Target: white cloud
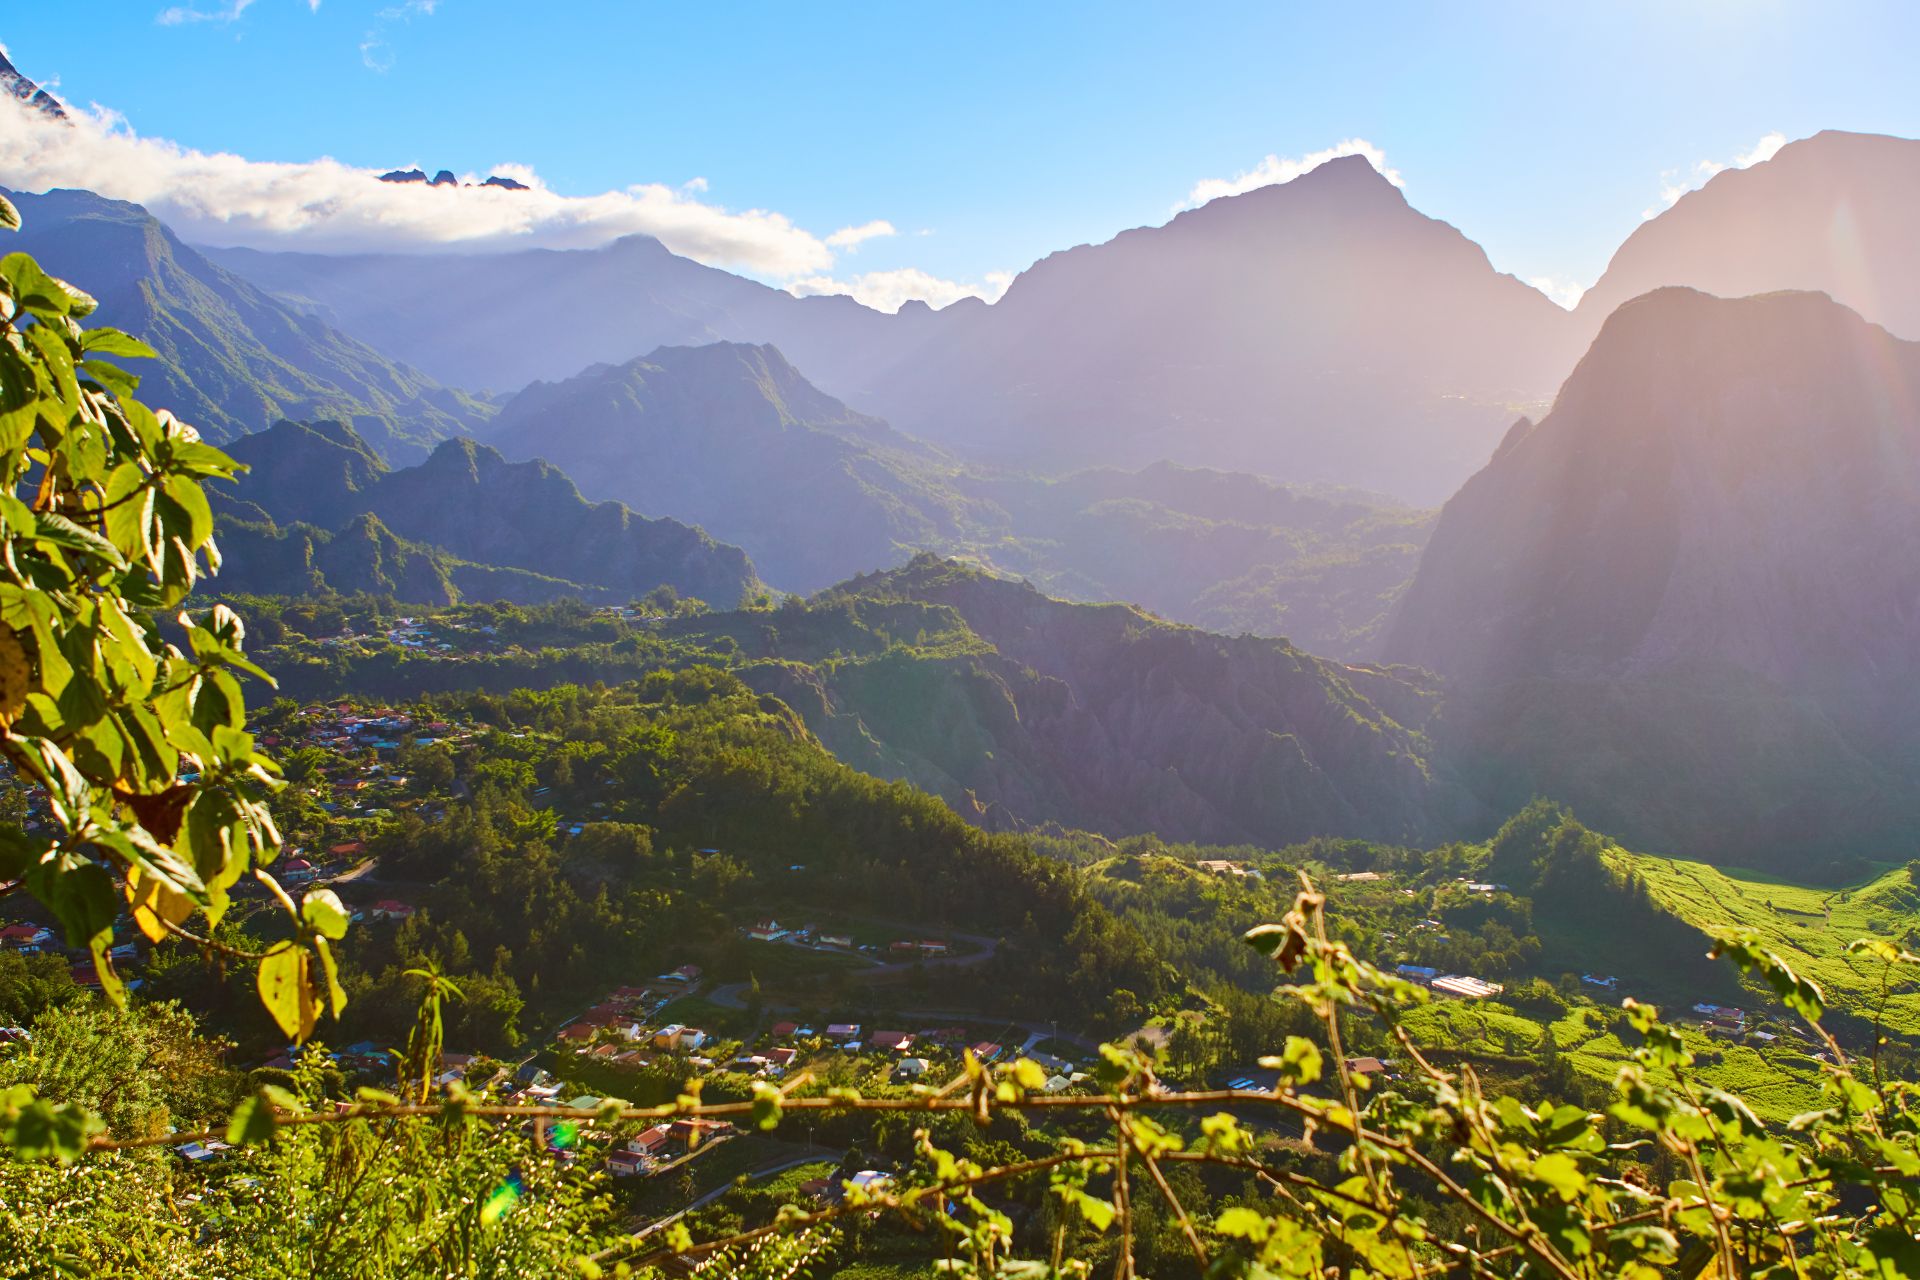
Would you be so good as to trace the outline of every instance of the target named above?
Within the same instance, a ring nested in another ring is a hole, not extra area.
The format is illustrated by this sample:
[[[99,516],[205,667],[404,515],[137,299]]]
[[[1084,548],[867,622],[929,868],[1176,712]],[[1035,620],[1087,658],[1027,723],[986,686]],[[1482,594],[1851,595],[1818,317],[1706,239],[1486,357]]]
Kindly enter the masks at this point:
[[[382,9],[376,13],[373,26],[363,36],[359,49],[364,66],[373,71],[384,73],[392,68],[396,59],[392,49],[385,37],[386,29],[394,23],[410,23],[414,17],[432,17],[440,0],[402,0],[401,3]],[[312,0],[316,8],[318,0]]]
[[[233,154],[200,152],[163,139],[140,137],[116,114],[98,107],[70,108],[71,124],[61,124],[6,98],[0,104],[0,172],[11,187],[33,191],[76,186],[142,204],[192,242],[332,252],[453,248],[468,250],[593,247],[634,232],[654,235],[674,251],[707,263],[782,280],[830,272],[835,254],[825,242],[779,213],[763,209],[732,210],[706,202],[685,189],[650,182],[586,197],[554,193],[526,166],[501,165],[490,170],[528,183],[529,191],[381,183],[375,173],[325,158],[303,163],[257,162]]]
[[[1681,197],[1703,185],[1717,174],[1731,168],[1740,169],[1771,159],[1787,142],[1785,135],[1776,131],[1765,134],[1747,151],[1737,153],[1730,163],[1706,159],[1697,161],[1690,170],[1669,170],[1662,173],[1661,205],[1643,210],[1642,220],[1649,220],[1676,203]]]
[[[208,22],[230,23],[238,20],[255,0],[229,0],[226,4],[210,9],[201,9],[188,5],[177,5],[167,8],[157,15],[156,22],[162,25],[179,25],[187,23]]]
[[[861,225],[844,227],[827,236],[825,243],[837,249],[856,250],[861,243],[869,239],[894,236],[898,233],[890,222],[883,220],[873,220]]]
[[[938,309],[966,297],[978,297],[990,302],[999,299],[1014,278],[1010,272],[988,272],[982,282],[970,284],[943,279],[916,268],[903,268],[862,274],[845,281],[822,275],[811,275],[789,282],[788,290],[798,296],[845,294],[870,307],[887,312],[896,312],[906,301],[919,299]]]
[[[1527,283],[1564,309],[1571,311],[1591,286],[1551,276],[1528,277]]]
[[[1394,186],[1404,186],[1400,172],[1388,166],[1382,150],[1364,139],[1354,138],[1344,140],[1329,148],[1296,157],[1284,157],[1269,153],[1258,165],[1231,178],[1203,179],[1194,185],[1184,202],[1175,205],[1174,210],[1196,207],[1218,197],[1240,194],[1261,187],[1290,181],[1334,159],[1354,155],[1362,156]]]

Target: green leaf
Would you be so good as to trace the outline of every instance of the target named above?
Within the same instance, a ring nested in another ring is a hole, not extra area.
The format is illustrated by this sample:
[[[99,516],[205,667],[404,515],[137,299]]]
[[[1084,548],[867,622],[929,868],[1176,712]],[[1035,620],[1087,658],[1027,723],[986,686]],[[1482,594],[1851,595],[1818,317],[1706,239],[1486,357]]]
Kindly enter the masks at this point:
[[[1072,1192],[1071,1199],[1087,1223],[1099,1232],[1105,1232],[1115,1220],[1116,1212],[1114,1205],[1110,1202],[1075,1188]]]
[[[78,1159],[85,1153],[89,1137],[105,1130],[104,1122],[84,1107],[74,1103],[53,1104],[37,1097],[30,1085],[15,1085],[0,1092],[0,1146],[11,1148],[16,1157],[26,1160],[53,1158],[65,1163]]]
[[[277,1125],[277,1120],[270,1104],[264,1094],[258,1093],[245,1099],[237,1105],[231,1115],[226,1136],[228,1142],[237,1146],[266,1144],[273,1138]]]
[[[88,359],[80,362],[78,368],[101,386],[121,398],[128,398],[137,392],[140,381],[139,377],[105,361]]]
[[[307,891],[301,902],[301,915],[304,923],[325,938],[335,940],[343,939],[350,921],[349,914],[336,893],[328,887]]]
[[[1712,958],[1728,957],[1744,972],[1763,979],[1784,1005],[1810,1022],[1817,1022],[1825,1010],[1824,994],[1816,983],[1795,973],[1789,964],[1775,952],[1765,949],[1751,932],[1741,931],[1717,940],[1714,949],[1709,953]]]
[[[754,1125],[763,1130],[775,1129],[780,1122],[782,1097],[778,1089],[766,1081],[755,1081],[751,1115]]]
[[[0,259],[0,276],[8,282],[20,307],[36,314],[84,316],[94,310],[97,305],[91,296],[44,271],[30,255],[16,251]]]
[[[1244,1239],[1257,1243],[1266,1240],[1270,1230],[1269,1220],[1254,1209],[1243,1207],[1230,1207],[1219,1214],[1215,1222],[1215,1230],[1222,1235]]]
[[[329,1005],[332,1016],[338,1018],[348,1002],[346,992],[339,981],[337,965],[327,939],[318,936],[314,941],[315,952],[319,957],[329,996]]]
[[[263,1004],[276,1023],[289,1038],[302,1043],[312,1034],[318,1014],[310,981],[309,953],[304,949],[285,942],[279,944],[262,959],[257,978],[257,987]]]
[[[1295,1085],[1310,1084],[1320,1079],[1323,1071],[1323,1058],[1317,1047],[1310,1041],[1300,1036],[1289,1035],[1282,1055],[1262,1057],[1258,1062],[1262,1067],[1278,1070],[1284,1079]]]
[[[125,569],[129,562],[115,543],[55,512],[41,512],[38,517],[38,537],[43,541],[98,556],[114,569]]]
[[[86,331],[81,337],[81,349],[90,355],[102,355],[126,358],[156,358],[157,354],[150,346],[119,330],[108,327],[100,327]]]

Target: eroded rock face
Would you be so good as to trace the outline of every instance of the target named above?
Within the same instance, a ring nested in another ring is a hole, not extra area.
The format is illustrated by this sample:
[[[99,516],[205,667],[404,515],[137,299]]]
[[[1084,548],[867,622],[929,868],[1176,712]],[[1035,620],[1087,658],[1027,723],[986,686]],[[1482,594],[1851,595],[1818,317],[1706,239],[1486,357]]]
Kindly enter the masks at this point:
[[[1819,792],[1845,798],[1844,826],[1895,822],[1912,800],[1897,763],[1912,756],[1920,648],[1920,345],[1902,341],[1822,295],[1787,293],[1726,301],[1687,289],[1658,289],[1615,312],[1538,427],[1517,432],[1445,508],[1383,647],[1387,658],[1439,670],[1461,686],[1456,723],[1526,777],[1550,777],[1582,814],[1594,813],[1576,794],[1643,784],[1641,834],[1723,839],[1735,808],[1747,840],[1755,813],[1824,810]],[[1841,758],[1856,756],[1853,780],[1835,786]],[[1692,803],[1698,819],[1667,825]],[[1619,795],[1598,802],[1620,812]]]

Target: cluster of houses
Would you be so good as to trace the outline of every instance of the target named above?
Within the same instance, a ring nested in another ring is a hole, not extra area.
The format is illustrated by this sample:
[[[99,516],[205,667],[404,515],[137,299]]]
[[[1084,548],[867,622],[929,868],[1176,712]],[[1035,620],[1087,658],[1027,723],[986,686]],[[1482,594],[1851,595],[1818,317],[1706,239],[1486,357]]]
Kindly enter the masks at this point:
[[[1503,984],[1489,982],[1474,976],[1458,974],[1442,974],[1434,967],[1403,963],[1396,966],[1396,974],[1400,977],[1426,986],[1439,995],[1460,999],[1484,999],[1501,994],[1504,990]]]
[[[396,750],[404,737],[410,736],[421,746],[444,740],[467,741],[475,730],[440,720],[422,721],[406,712],[387,707],[360,709],[345,701],[333,705],[315,704],[301,708],[298,727],[285,738],[278,734],[263,734],[262,745],[271,749],[291,745],[313,746],[339,753],[367,750],[386,751]]]
[[[1709,1035],[1734,1038],[1744,1036],[1747,1030],[1747,1013],[1739,1008],[1704,1002],[1692,1005],[1692,1011],[1702,1019],[1702,1030]]]
[[[1386,1081],[1397,1079],[1398,1073],[1395,1067],[1387,1061],[1373,1056],[1354,1056],[1345,1059],[1348,1075]],[[1264,1068],[1254,1071],[1244,1071],[1227,1079],[1225,1083],[1228,1088],[1247,1091],[1272,1091],[1277,1085],[1281,1075],[1277,1069]]]
[[[100,990],[101,982],[94,962],[85,950],[66,947],[52,927],[26,920],[0,927],[0,951],[10,951],[23,955],[57,955],[67,959],[70,977],[80,986]],[[139,946],[130,941],[111,946],[108,955],[118,971],[139,961]],[[139,978],[126,978],[129,988],[137,989],[142,984]]]
[[[876,953],[882,949],[876,944],[857,945],[850,934],[827,932],[818,929],[813,925],[785,925],[772,918],[766,918],[749,925],[741,926],[740,932],[752,942],[775,942],[827,951]],[[885,949],[889,958],[896,960],[943,956],[950,952],[950,944],[944,941],[902,939],[891,942]]]
[[[680,1158],[699,1150],[706,1144],[732,1136],[735,1128],[728,1122],[702,1118],[685,1118],[653,1125],[613,1149],[606,1158],[606,1171],[616,1176],[649,1176]]]
[[[1217,859],[1197,860],[1194,865],[1196,869],[1204,873],[1220,876],[1252,880],[1264,880],[1264,874],[1242,862]]]
[[[422,618],[402,617],[394,620],[392,624],[363,633],[355,630],[349,625],[334,635],[316,638],[311,642],[321,648],[365,651],[369,646],[383,642],[414,653],[431,656],[458,656],[498,648],[493,639],[497,629],[490,624],[474,628],[465,627],[448,618],[430,622]]]

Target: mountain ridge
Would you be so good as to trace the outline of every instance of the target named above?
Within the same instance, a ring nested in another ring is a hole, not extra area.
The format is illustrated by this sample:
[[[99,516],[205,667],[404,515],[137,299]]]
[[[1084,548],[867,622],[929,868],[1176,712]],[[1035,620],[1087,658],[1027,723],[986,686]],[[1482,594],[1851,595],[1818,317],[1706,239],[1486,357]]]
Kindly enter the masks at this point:
[[[469,431],[488,415],[488,407],[380,354],[371,347],[292,310],[188,246],[140,205],[61,188],[42,194],[6,193],[22,213],[23,226],[8,241],[57,274],[86,281],[100,305],[96,319],[137,335],[160,355],[158,362],[135,362],[131,371],[142,377],[142,398],[190,423],[215,442],[231,440],[287,416],[337,416],[352,420],[385,453],[398,458],[419,457],[438,439]]]
[[[354,531],[353,538],[371,546],[383,531],[427,559],[459,560],[471,578],[486,570],[515,586],[515,600],[540,601],[571,594],[590,600],[628,601],[665,584],[680,594],[729,608],[761,586],[746,554],[676,520],[643,518],[619,503],[589,503],[563,473],[543,462],[511,463],[490,447],[463,438],[444,441],[421,464],[390,469],[347,424],[284,422],[229,445],[231,455],[254,470],[235,491],[219,490],[222,527],[238,520],[265,537],[281,526]],[[295,594],[308,589],[295,573],[281,589]]]

